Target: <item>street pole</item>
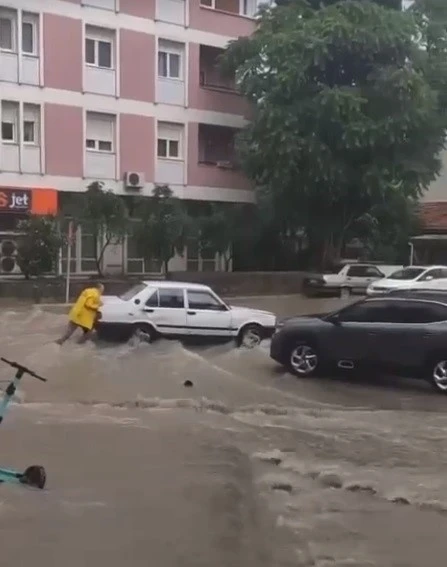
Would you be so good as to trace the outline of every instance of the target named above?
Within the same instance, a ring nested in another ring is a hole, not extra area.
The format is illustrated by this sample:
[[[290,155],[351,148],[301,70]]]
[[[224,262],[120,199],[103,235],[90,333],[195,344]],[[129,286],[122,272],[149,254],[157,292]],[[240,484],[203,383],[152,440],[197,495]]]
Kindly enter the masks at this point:
[[[69,304],[70,296],[70,287],[71,265],[71,251],[73,240],[73,221],[69,221],[68,229],[67,248],[67,255],[66,278],[66,287],[65,302]]]

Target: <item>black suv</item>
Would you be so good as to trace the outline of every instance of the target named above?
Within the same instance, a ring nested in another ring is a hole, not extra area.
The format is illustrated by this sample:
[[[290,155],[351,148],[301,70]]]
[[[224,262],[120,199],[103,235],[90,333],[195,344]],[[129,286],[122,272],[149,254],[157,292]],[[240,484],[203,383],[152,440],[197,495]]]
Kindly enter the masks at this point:
[[[428,379],[439,392],[447,394],[447,292],[415,291],[407,290],[392,292],[379,298],[367,298],[330,314],[311,315],[295,317],[280,322],[272,339],[270,357],[288,367],[296,376],[306,377],[337,369],[347,371],[380,372]]]

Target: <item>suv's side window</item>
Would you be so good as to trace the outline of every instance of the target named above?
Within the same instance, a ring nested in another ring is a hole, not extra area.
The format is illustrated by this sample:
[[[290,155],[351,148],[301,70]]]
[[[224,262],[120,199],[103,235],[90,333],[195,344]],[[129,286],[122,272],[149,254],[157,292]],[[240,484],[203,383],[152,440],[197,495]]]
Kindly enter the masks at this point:
[[[188,296],[188,304],[190,309],[219,311],[222,310],[222,304],[215,299],[211,294],[205,291],[200,291],[190,290],[187,292]]]
[[[356,304],[347,308],[340,313],[338,319],[342,322],[376,323],[383,322],[395,322],[395,315],[392,304],[387,301],[367,301]]]
[[[399,307],[399,322],[410,324],[418,324],[433,323],[439,321],[443,321],[447,320],[447,307],[431,302],[407,301],[403,301]]]
[[[158,290],[159,302],[159,308],[184,308],[184,293],[183,289],[162,289],[162,288]]]
[[[442,277],[442,271],[438,269],[434,269],[425,273],[419,280],[420,281],[429,281],[433,279],[438,279]]]

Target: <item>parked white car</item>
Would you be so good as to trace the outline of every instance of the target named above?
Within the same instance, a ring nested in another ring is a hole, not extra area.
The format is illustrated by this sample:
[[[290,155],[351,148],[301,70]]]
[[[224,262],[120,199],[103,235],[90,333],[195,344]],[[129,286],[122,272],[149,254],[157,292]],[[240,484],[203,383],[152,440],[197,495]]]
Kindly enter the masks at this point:
[[[422,291],[426,291],[447,292],[447,277],[431,280],[427,281],[422,281],[416,282],[410,286],[409,290]]]
[[[277,318],[272,312],[228,305],[210,288],[201,284],[166,281],[142,281],[120,296],[102,296],[103,303],[96,328],[99,338],[126,340],[136,333],[143,334],[150,342],[160,336],[179,339],[197,337],[222,341],[235,340],[239,346],[254,347],[274,333]]]
[[[447,278],[447,266],[408,266],[395,272],[389,276],[380,280],[374,282],[368,286],[367,291],[368,296],[382,295],[396,289],[412,289],[416,285],[422,284],[422,286],[440,279]]]
[[[311,275],[305,278],[303,282],[303,290],[305,294],[310,296],[321,295],[339,295],[342,297],[347,297],[353,293],[364,294],[367,288],[371,283],[382,279],[402,266],[393,266],[363,262],[357,262],[353,263],[347,263],[340,267],[333,273]]]

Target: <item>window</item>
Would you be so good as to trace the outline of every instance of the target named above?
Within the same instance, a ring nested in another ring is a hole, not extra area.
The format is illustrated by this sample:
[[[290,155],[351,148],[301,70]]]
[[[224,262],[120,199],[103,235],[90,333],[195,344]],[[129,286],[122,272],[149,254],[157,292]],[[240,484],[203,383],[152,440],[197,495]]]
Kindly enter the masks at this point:
[[[104,152],[109,153],[113,153],[114,147],[115,117],[107,114],[93,113],[87,113],[86,130],[86,149],[92,151]]]
[[[117,11],[118,6],[117,2],[119,1],[117,0],[81,0],[81,5],[83,5],[98,8],[105,10],[110,10]]]
[[[261,4],[266,4],[270,5],[272,4],[271,0],[200,0],[200,5],[204,7],[208,7],[216,10],[223,11],[228,13],[237,14],[253,17]]]
[[[159,305],[159,299],[158,290],[155,290],[149,298],[146,303],[146,306],[149,307],[158,307]]]
[[[374,323],[399,322],[396,313],[393,309],[394,306],[392,302],[388,301],[382,301],[372,300],[374,301],[369,301],[358,303],[343,310],[339,313],[338,320],[342,322],[369,323]]]
[[[181,44],[160,40],[158,47],[158,76],[162,78],[181,79],[181,55],[183,51]]]
[[[99,28],[86,28],[85,51],[85,61],[87,65],[89,65],[104,69],[113,69],[113,37],[111,37],[113,33]]]
[[[19,107],[18,103],[6,101],[2,101],[1,108],[1,125],[2,141],[9,143],[18,143],[18,119]]]
[[[11,51],[15,51],[15,18],[11,12],[11,15],[8,11],[8,13],[0,13],[0,50]]]
[[[40,115],[40,107],[37,105],[25,104],[23,108],[23,125],[22,130],[23,142],[26,144],[35,145],[39,145],[39,141],[40,133],[39,135]]]
[[[194,291],[190,290],[187,292],[188,296],[188,305],[190,309],[206,310],[219,311],[226,310],[225,306],[220,302],[212,295],[205,291]]]
[[[380,271],[376,268],[371,266],[352,266],[348,269],[347,276],[352,277],[378,277],[383,276]]]
[[[159,122],[157,127],[158,131],[157,138],[157,155],[159,158],[176,159],[181,159],[181,144],[183,128],[183,125]]]
[[[443,305],[434,302],[420,301],[413,301],[405,300],[398,303],[399,318],[399,322],[410,324],[424,324],[438,322],[447,320],[447,307]]]
[[[159,308],[184,308],[184,294],[183,289],[158,289],[159,303]]]
[[[30,55],[37,55],[38,51],[38,25],[39,19],[37,15],[32,14],[24,13],[22,19],[22,50],[23,54]]]
[[[408,281],[415,279],[419,276],[426,271],[422,268],[408,267],[410,268],[405,268],[397,271],[388,276],[389,279],[397,280]]]
[[[420,281],[430,281],[434,279],[438,279],[444,277],[445,277],[445,270],[438,269],[434,269],[428,271],[417,280]]]
[[[158,138],[157,149],[157,153],[158,157],[167,158],[179,158],[179,142],[175,140],[170,140]]]

